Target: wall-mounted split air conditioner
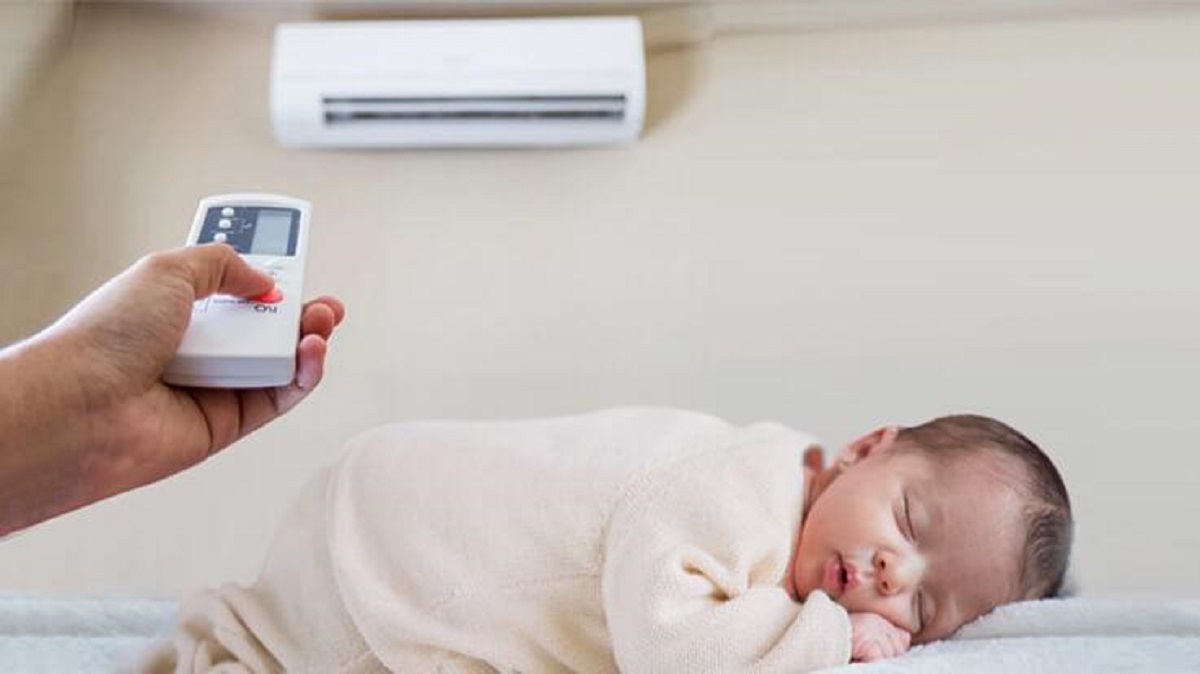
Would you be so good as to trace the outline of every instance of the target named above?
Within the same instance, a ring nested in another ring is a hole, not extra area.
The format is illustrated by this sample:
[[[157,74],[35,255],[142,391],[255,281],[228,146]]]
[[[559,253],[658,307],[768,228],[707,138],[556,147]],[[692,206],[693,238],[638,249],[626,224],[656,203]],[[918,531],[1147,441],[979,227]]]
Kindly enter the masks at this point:
[[[276,30],[271,77],[271,113],[276,136],[287,147],[560,146],[627,142],[636,139],[642,127],[645,104],[645,73],[641,24],[636,18],[606,17],[578,19],[346,22],[281,24]]]

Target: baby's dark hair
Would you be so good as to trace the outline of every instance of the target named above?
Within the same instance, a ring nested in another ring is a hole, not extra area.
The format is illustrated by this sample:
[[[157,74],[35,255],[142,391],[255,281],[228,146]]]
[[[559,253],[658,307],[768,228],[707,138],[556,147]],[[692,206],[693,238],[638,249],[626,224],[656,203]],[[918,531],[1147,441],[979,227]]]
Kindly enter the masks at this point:
[[[1037,599],[1057,596],[1062,590],[1069,559],[1073,536],[1073,519],[1066,487],[1058,471],[1046,454],[1027,437],[1004,423],[988,417],[976,415],[955,415],[938,418],[914,427],[901,429],[897,437],[897,444],[926,452],[935,458],[948,459],[979,451],[991,451],[1015,459],[1026,475],[1025,484],[1017,485],[1026,501],[1024,517],[1026,527],[1024,553],[1019,563],[1018,590],[1021,599]]]

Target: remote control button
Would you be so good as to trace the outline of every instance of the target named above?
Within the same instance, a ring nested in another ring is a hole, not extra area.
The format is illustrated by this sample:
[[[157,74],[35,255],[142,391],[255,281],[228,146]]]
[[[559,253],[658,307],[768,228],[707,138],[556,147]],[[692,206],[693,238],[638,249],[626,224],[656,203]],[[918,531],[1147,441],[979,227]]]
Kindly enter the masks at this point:
[[[224,229],[229,229],[233,226],[231,220],[227,219],[221,219],[218,223],[219,228]]]
[[[224,232],[217,232],[213,237],[214,242],[222,243],[226,242],[228,237]]]
[[[278,303],[283,300],[283,292],[276,286],[270,291],[252,299],[251,301],[259,303],[270,304]]]
[[[221,210],[221,215],[226,218],[230,218],[234,215],[235,211],[232,207],[226,207]]]

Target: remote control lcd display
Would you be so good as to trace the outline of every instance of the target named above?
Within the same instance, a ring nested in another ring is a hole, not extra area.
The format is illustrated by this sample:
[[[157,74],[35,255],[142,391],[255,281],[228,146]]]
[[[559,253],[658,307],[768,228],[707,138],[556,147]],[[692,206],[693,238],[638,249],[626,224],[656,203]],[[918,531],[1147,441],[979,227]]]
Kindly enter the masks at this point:
[[[256,255],[288,255],[292,221],[292,214],[290,210],[272,209],[260,209],[256,223],[254,235],[249,252]]]

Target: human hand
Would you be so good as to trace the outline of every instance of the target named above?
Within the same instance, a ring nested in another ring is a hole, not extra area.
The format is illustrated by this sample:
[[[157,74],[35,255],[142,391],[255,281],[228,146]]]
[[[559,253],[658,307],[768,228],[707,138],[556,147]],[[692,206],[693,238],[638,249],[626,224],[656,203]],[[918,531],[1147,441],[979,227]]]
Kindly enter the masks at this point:
[[[911,633],[897,627],[876,613],[851,613],[850,618],[852,633],[852,661],[869,662],[899,656],[908,651],[911,641]]]
[[[178,388],[163,384],[161,377],[183,338],[195,300],[218,292],[250,298],[271,290],[274,280],[249,266],[229,245],[213,244],[150,254],[99,288],[44,332],[29,340],[26,381],[37,382],[37,395],[53,420],[39,424],[38,418],[22,420],[34,445],[45,449],[45,466],[25,470],[56,486],[58,504],[44,503],[41,515],[31,515],[24,525],[157,480],[200,462],[297,405],[322,379],[328,340],[346,313],[340,300],[321,296],[306,303],[302,311],[295,381],[284,387],[235,390]],[[46,471],[63,471],[55,480],[47,480]]]

